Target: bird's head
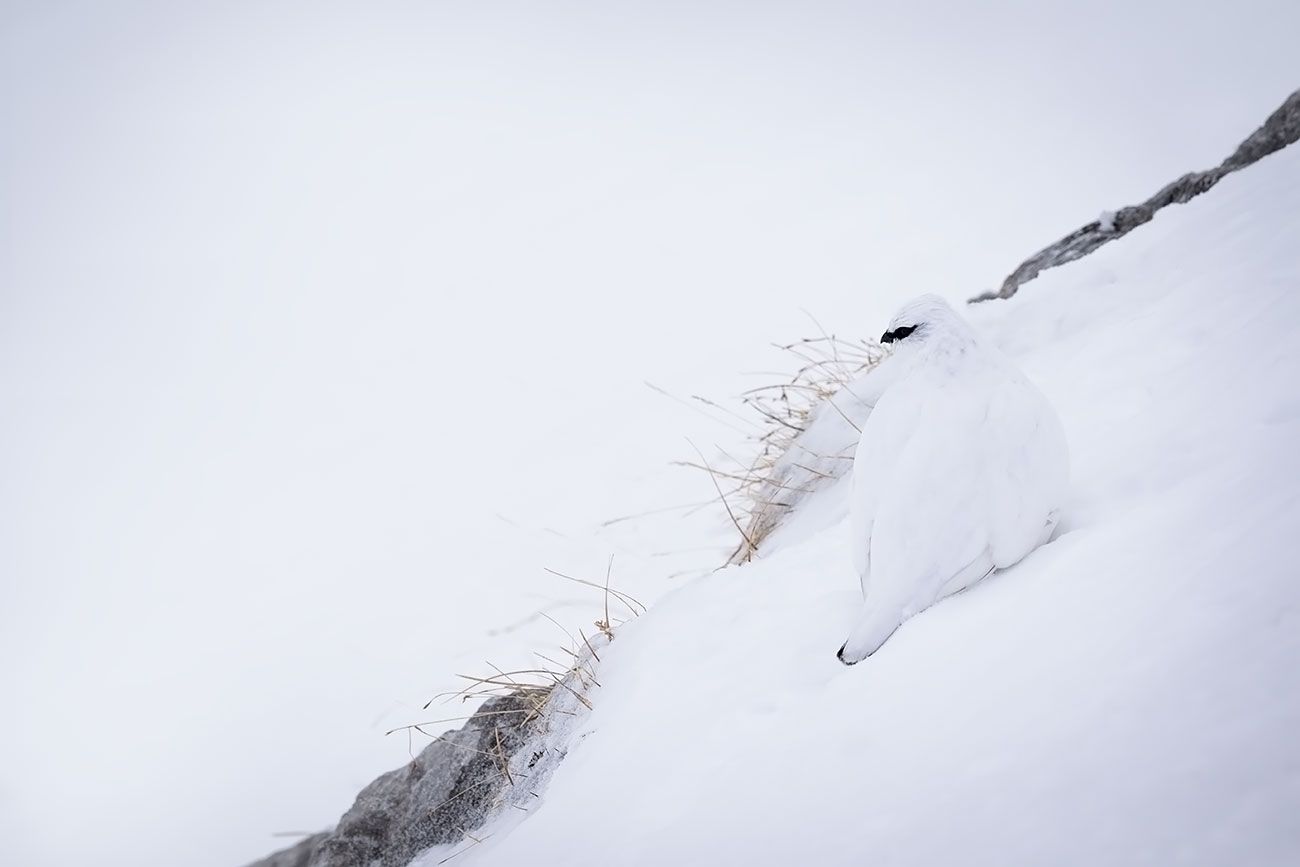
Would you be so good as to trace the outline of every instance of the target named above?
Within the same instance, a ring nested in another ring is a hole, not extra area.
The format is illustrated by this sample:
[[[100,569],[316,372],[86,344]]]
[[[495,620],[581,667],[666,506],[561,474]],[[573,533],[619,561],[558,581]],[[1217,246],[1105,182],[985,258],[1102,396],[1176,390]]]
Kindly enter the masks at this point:
[[[908,303],[892,318],[880,340],[882,344],[889,345],[895,353],[908,353],[926,347],[936,347],[956,343],[965,343],[973,338],[973,333],[964,320],[939,296],[926,294]]]

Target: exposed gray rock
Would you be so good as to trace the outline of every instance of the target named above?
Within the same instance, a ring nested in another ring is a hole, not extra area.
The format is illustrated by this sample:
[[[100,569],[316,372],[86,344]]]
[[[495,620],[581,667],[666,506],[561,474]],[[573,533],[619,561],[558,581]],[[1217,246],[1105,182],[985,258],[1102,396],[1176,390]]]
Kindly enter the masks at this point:
[[[528,738],[539,706],[529,695],[511,695],[487,700],[463,728],[445,734],[426,747],[410,765],[381,776],[364,789],[310,862],[312,867],[361,867],[375,863],[386,867],[401,867],[431,845],[459,842],[465,832],[479,826],[507,780],[501,768]]]
[[[499,815],[522,816],[539,804],[539,795],[575,740],[575,730],[590,707],[587,695],[596,684],[592,671],[608,639],[603,633],[591,636],[576,653],[573,667],[549,688],[529,686],[487,699],[460,729],[445,732],[424,748],[408,765],[374,779],[360,794],[332,831],[315,835],[248,867],[398,867],[409,864],[431,847],[446,845],[419,862],[432,864],[475,845],[481,838],[477,832]],[[417,731],[428,733],[422,723]]]
[[[1300,90],[1297,90],[1273,113],[1259,129],[1240,144],[1236,151],[1220,165],[1226,171],[1234,171],[1251,164],[1264,157],[1291,144],[1300,139]]]
[[[1013,296],[1022,284],[1035,278],[1041,271],[1074,261],[1151,220],[1160,209],[1172,204],[1184,203],[1211,188],[1224,177],[1300,139],[1300,90],[1297,90],[1253,133],[1243,141],[1233,153],[1215,168],[1186,174],[1166,186],[1143,203],[1118,209],[1105,220],[1094,221],[1078,229],[1027,259],[1006,278],[998,291],[985,293],[971,299],[971,303]]]
[[[446,732],[424,748],[410,764],[381,776],[364,788],[332,832],[321,833],[255,863],[252,867],[401,867],[430,846],[460,842],[468,832],[481,826],[510,783],[505,770],[519,749],[539,734],[544,695],[533,690],[488,699],[461,729]]]
[[[329,832],[322,832],[307,837],[294,845],[253,863],[248,867],[309,867],[311,860],[322,842],[329,836]]]

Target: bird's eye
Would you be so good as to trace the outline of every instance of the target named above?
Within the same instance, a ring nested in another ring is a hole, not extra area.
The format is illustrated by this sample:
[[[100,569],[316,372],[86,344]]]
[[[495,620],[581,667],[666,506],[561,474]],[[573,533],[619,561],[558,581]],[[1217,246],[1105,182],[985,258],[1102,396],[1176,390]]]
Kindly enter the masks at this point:
[[[916,330],[916,326],[904,326],[884,333],[881,339],[881,343],[890,343],[902,340],[911,334]]]

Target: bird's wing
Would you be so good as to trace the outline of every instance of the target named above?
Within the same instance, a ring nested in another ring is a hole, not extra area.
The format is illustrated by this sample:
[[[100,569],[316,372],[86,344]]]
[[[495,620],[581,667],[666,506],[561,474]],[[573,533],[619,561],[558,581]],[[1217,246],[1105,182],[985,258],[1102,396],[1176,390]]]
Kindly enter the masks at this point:
[[[983,414],[975,402],[959,392],[930,395],[926,425],[907,423],[893,433],[888,473],[882,473],[888,484],[874,491],[876,506],[870,531],[870,598],[874,604],[919,610],[936,600],[942,588],[970,564],[981,557],[989,546],[985,508],[986,482],[977,429]]]
[[[1054,410],[1032,384],[1019,375],[1001,382],[992,392],[980,440],[986,474],[989,540],[994,566],[1004,569],[1019,561],[1044,540],[1064,493],[1068,461],[1064,437]]]
[[[851,501],[851,544],[854,566],[860,578],[864,596],[869,592],[871,568],[873,530],[877,513],[883,498],[900,485],[900,455],[908,441],[922,408],[912,392],[905,388],[892,391],[888,387],[902,377],[891,375],[873,396],[873,410],[864,422],[854,458]],[[875,373],[893,370],[888,364],[894,359],[887,359]]]

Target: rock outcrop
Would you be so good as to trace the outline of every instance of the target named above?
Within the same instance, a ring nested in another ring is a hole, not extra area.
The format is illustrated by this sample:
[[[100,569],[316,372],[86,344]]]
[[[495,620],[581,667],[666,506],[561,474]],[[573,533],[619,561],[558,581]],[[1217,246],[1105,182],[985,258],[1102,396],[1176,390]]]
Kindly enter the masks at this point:
[[[585,694],[596,684],[590,673],[597,648],[605,644],[605,637],[597,634],[577,656],[573,667],[550,688],[524,686],[486,700],[461,728],[440,734],[406,766],[382,775],[363,789],[332,831],[320,833],[254,863],[248,867],[403,867],[433,846],[477,845],[475,831],[508,807],[527,813],[537,802],[538,795],[565,754],[582,711],[591,705]],[[425,735],[431,734],[423,724],[411,728]]]
[[[291,847],[279,851],[254,863],[251,867],[309,867],[313,858],[323,842],[330,836],[329,832],[321,832],[307,837]]]
[[[1218,166],[1204,171],[1188,173],[1167,185],[1142,203],[1121,208],[1085,225],[1031,256],[1006,277],[999,290],[987,292],[969,300],[973,303],[1014,296],[1021,285],[1035,278],[1041,271],[1074,261],[1151,220],[1158,211],[1172,204],[1184,203],[1210,189],[1224,177],[1300,139],[1300,89],[1291,94],[1277,110],[1228,157]]]
[[[363,790],[332,832],[314,835],[249,867],[401,867],[430,846],[459,842],[465,833],[480,826],[508,781],[503,771],[516,753],[534,735],[540,716],[534,695],[518,694],[488,699],[461,729],[448,732],[430,743],[408,765],[378,777]]]

